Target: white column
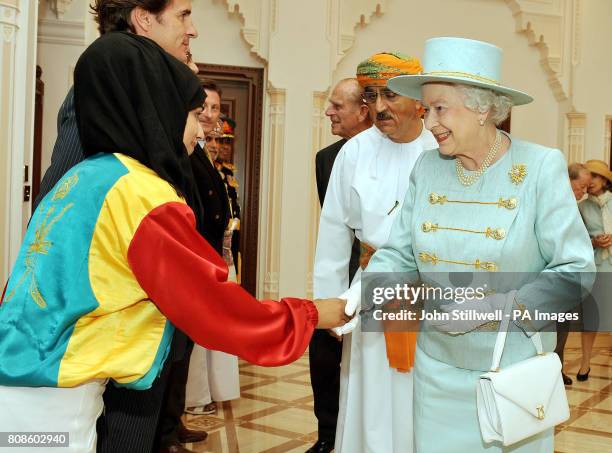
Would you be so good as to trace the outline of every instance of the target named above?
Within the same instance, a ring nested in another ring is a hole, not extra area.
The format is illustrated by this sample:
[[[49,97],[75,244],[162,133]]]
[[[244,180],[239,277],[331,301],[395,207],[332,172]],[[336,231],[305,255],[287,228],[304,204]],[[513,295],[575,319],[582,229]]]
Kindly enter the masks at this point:
[[[269,117],[269,145],[268,152],[269,180],[264,181],[265,192],[267,196],[267,204],[268,222],[266,226],[266,241],[267,247],[264,268],[264,290],[263,295],[264,299],[279,299],[280,251],[282,245],[279,240],[281,228],[281,210],[283,191],[283,176],[282,167],[284,158],[285,142],[285,116],[286,92],[282,89],[277,89],[269,85],[268,92],[270,102]]]
[[[6,281],[10,269],[17,257],[24,231],[24,218],[29,216],[29,205],[23,203],[24,167],[25,162],[30,162],[32,150],[34,100],[35,88],[35,66],[36,20],[38,5],[37,0],[4,0],[0,5],[0,124],[0,147],[2,155],[0,161],[0,179],[1,190],[0,211],[1,215],[0,226],[0,281]]]
[[[585,133],[586,117],[584,113],[573,112],[567,114],[568,124],[568,163],[579,162],[584,162]]]

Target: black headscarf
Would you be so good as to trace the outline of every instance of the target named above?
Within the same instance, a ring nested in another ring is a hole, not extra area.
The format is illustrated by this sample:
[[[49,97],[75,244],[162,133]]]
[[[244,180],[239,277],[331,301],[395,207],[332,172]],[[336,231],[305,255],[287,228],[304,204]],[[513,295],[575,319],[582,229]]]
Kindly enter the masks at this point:
[[[167,53],[151,39],[126,32],[111,32],[102,36],[89,46],[78,60],[74,74],[75,110],[80,138],[86,157],[101,153],[121,153],[134,158],[154,171],[163,179],[169,182],[195,212],[198,226],[202,224],[202,209],[187,152],[183,142],[183,138],[188,112],[203,105],[206,96],[198,79],[186,65]]]

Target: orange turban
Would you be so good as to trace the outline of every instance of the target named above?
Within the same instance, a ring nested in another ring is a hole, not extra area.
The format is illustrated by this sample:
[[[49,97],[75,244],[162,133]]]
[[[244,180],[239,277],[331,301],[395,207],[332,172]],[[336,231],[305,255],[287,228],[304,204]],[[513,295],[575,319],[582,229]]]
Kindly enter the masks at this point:
[[[415,58],[406,56],[396,53],[389,53],[385,52],[376,54],[359,64],[357,68],[357,80],[362,87],[371,86],[385,86],[388,80],[393,77],[401,75],[411,75],[420,74],[423,70],[419,60]]]

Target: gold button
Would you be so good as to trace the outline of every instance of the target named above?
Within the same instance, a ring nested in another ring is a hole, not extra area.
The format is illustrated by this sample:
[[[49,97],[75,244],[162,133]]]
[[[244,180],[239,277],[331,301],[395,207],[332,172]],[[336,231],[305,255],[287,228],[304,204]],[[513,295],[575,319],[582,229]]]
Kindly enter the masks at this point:
[[[485,234],[487,238],[492,238],[496,240],[501,240],[505,238],[506,234],[505,230],[503,228],[499,228],[495,229],[490,227],[487,227]]]
[[[427,221],[422,224],[422,231],[427,233],[428,232],[434,232],[438,230],[438,224],[435,224],[431,222]]]
[[[218,220],[220,219],[220,215],[218,213],[216,216],[215,214],[215,219]]]
[[[513,210],[511,209],[515,209],[518,205],[518,201],[517,199],[513,197],[508,200],[508,209]]]
[[[440,204],[444,204],[447,200],[447,196],[443,195],[440,195],[434,192],[431,192],[429,196],[429,201],[431,204],[435,204],[439,203]]]
[[[213,195],[213,191],[211,190],[209,190],[208,193],[209,196],[212,196]]]

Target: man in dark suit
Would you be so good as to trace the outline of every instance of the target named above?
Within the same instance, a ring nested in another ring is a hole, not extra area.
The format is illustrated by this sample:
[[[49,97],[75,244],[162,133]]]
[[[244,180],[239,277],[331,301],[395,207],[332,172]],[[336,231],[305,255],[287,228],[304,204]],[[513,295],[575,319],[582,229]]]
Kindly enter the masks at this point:
[[[309,347],[311,384],[313,389],[315,414],[318,420],[318,439],[314,446],[309,449],[306,453],[327,453],[332,451],[334,447],[338,410],[341,353],[342,349],[341,339],[334,337],[332,332],[316,331],[313,335]],[[329,99],[330,104],[325,113],[330,118],[332,134],[342,137],[342,139],[319,151],[316,156],[316,180],[319,199],[322,206],[335,159],[343,145],[350,138],[371,127],[372,123],[369,116],[367,106],[362,102],[361,88],[356,79],[343,79],[336,85]],[[349,268],[349,278],[352,279],[359,265],[360,245],[356,238],[353,246]]]
[[[230,218],[230,208],[224,182],[214,164],[214,159],[208,153],[205,143],[199,143],[194,152],[190,157],[192,167],[202,203],[205,208],[204,217],[204,238],[222,255],[224,233]],[[207,79],[202,81],[202,85],[207,95],[207,99],[200,120],[205,134],[209,134],[217,125],[221,93],[215,82]]]

